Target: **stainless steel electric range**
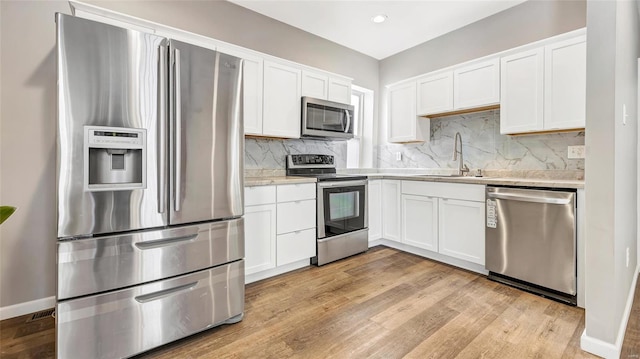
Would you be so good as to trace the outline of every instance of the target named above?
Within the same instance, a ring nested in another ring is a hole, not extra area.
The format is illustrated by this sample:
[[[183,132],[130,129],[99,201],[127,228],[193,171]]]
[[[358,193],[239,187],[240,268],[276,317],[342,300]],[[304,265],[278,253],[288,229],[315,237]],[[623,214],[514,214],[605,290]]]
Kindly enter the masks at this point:
[[[368,247],[367,180],[367,176],[361,175],[337,174],[333,155],[298,154],[300,155],[287,155],[287,176],[294,176],[317,177],[317,246],[316,257],[312,258],[312,263],[319,266],[356,254],[366,251]]]

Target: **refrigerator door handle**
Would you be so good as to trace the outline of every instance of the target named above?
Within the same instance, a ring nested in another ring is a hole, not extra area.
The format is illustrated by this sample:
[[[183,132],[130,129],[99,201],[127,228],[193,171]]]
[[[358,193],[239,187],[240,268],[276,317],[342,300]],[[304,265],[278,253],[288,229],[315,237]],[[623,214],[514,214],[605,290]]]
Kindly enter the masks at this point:
[[[181,174],[182,170],[181,166],[182,158],[182,134],[181,111],[181,95],[180,60],[180,50],[176,48],[174,51],[174,76],[175,108],[175,173],[174,208],[177,213],[181,210]]]
[[[143,295],[137,296],[133,299],[140,303],[145,303],[166,297],[182,291],[189,290],[195,287],[198,283],[198,281],[194,282],[172,288],[166,289],[151,293]]]
[[[187,235],[179,237],[149,241],[142,242],[138,242],[133,245],[142,250],[152,249],[162,247],[174,245],[183,242],[190,241],[198,237],[198,233],[195,234]]]
[[[166,132],[167,127],[166,123],[167,115],[167,106],[166,102],[167,98],[167,70],[167,47],[162,44],[159,48],[159,116],[158,141],[159,145],[158,168],[158,188],[157,192],[158,200],[158,213],[164,213],[166,210],[166,180],[167,172],[166,168],[167,162],[167,147],[166,143],[167,139]]]

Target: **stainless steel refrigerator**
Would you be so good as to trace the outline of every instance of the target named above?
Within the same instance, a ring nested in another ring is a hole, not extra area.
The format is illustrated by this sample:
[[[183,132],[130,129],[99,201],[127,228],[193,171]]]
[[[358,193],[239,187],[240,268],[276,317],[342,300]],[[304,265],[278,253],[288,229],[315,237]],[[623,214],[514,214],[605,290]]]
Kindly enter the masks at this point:
[[[241,60],[212,50],[142,32],[134,31],[57,13],[58,121],[57,164],[57,300],[56,313],[57,357],[62,358],[110,358],[127,357],[223,323],[233,323],[242,319],[244,308],[243,136]]]

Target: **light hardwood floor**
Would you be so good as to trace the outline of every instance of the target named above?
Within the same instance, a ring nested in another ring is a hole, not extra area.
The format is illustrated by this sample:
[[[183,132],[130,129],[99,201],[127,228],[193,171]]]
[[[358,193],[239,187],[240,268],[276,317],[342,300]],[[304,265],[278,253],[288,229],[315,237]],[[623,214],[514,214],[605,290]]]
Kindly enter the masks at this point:
[[[245,319],[237,324],[218,327],[138,356],[142,358],[408,358],[586,358],[594,357],[579,349],[579,340],[584,328],[584,311],[493,282],[480,275],[385,247],[374,247],[365,254],[320,267],[310,267],[248,285],[246,289]],[[27,329],[15,319],[0,322],[1,358],[48,358],[54,354],[53,320],[41,320],[38,328]]]

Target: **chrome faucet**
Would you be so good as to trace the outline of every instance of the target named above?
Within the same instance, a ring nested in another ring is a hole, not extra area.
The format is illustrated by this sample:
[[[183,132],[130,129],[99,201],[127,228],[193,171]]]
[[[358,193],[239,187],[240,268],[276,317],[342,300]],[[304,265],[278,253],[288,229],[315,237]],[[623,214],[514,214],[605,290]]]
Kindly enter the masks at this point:
[[[454,144],[453,161],[456,161],[458,158],[458,153],[459,155],[459,161],[458,176],[464,176],[464,172],[469,172],[469,168],[464,164],[463,160],[462,141],[461,134],[458,132],[456,132],[455,137]]]

